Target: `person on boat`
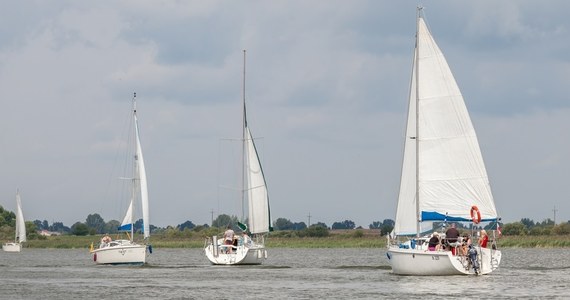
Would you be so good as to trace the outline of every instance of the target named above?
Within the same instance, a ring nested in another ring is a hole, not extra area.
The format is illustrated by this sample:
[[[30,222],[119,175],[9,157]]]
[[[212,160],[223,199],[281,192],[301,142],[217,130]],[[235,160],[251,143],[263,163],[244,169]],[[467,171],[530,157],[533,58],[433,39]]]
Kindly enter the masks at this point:
[[[449,229],[447,229],[446,234],[446,244],[451,250],[453,255],[457,254],[456,253],[457,240],[460,235],[459,231],[456,229],[456,225],[455,223],[451,223],[451,225]]]
[[[252,242],[251,238],[249,236],[246,231],[243,231],[243,245],[248,246],[250,246]]]
[[[103,236],[101,240],[100,247],[101,248],[108,246],[108,245],[112,240],[110,236],[106,235],[104,236]]]
[[[469,247],[472,243],[469,233],[465,233],[462,237],[462,255],[467,256],[468,254]]]
[[[428,250],[431,251],[436,251],[440,250],[440,243],[439,234],[436,232],[434,232],[432,236],[428,242]]]
[[[487,245],[489,238],[485,230],[483,229],[480,231],[479,246],[483,248],[487,248]]]
[[[232,251],[233,242],[234,238],[234,234],[235,234],[231,227],[231,225],[228,225],[226,230],[223,235],[224,243],[226,246],[226,251],[227,253],[231,253]]]

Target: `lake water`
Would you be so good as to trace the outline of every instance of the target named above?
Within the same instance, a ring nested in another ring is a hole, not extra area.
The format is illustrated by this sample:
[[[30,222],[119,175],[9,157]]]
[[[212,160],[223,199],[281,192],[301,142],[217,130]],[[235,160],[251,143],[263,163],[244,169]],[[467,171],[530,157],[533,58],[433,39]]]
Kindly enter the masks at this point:
[[[63,250],[25,249],[19,254],[0,252],[0,299],[7,299],[230,299],[234,298],[255,299],[377,299],[381,298],[416,299],[492,298],[497,299],[570,299],[570,249],[503,249],[503,257],[500,269],[487,276],[450,276],[428,277],[396,276],[392,274],[385,258],[385,249],[269,249],[269,259],[261,266],[211,266],[200,249],[155,249],[149,260],[149,264],[143,267],[97,266],[92,262],[87,250]]]

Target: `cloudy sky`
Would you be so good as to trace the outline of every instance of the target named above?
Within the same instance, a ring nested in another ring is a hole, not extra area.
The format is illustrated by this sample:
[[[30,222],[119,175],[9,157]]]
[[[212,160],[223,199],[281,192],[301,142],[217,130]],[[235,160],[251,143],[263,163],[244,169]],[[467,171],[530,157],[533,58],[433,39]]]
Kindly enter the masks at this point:
[[[14,211],[14,193],[20,188],[26,220],[60,221],[69,226],[97,212],[106,220],[122,219],[125,204],[110,192],[119,175],[113,176],[133,93],[137,92],[139,121],[148,174],[152,224],[159,226],[176,225],[190,219],[197,224],[210,223],[211,212],[239,215],[237,188],[237,144],[226,139],[241,138],[242,49],[247,49],[247,95],[249,124],[256,138],[269,189],[273,220],[282,216],[296,222],[323,222],[329,224],[347,219],[366,227],[374,221],[395,217],[415,29],[416,1],[138,1],[0,1],[0,205]],[[463,93],[479,138],[499,213],[507,223],[526,217],[539,221],[552,217],[556,206],[558,222],[570,219],[570,159],[570,102],[568,90],[570,83],[570,1],[506,1],[424,1],[426,20],[450,64]]]

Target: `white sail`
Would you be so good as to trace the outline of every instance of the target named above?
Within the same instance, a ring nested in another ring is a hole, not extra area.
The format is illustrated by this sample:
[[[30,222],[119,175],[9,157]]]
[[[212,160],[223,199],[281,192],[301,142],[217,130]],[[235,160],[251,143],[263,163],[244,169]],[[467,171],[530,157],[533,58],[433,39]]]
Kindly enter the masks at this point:
[[[133,203],[134,200],[131,196],[131,198],[127,211],[123,220],[119,228],[119,230],[125,231],[129,231],[132,229],[133,223],[133,208],[134,204]]]
[[[415,67],[416,59],[414,59],[414,64],[412,70],[412,81],[411,79],[407,124],[404,146],[404,156],[403,160],[399,194],[399,200],[397,205],[396,220],[394,227],[394,232],[398,235],[415,235],[417,231],[416,194],[416,149],[415,145],[416,129],[416,90],[415,71]]]
[[[17,192],[16,197],[17,206],[16,217],[16,242],[18,243],[22,243],[27,241],[26,232],[25,222],[22,209],[20,196],[19,192]]]
[[[497,221],[497,215],[486,171],[474,129],[458,86],[442,53],[430,33],[422,16],[422,8],[418,7],[417,32],[409,99],[408,120],[405,139],[402,172],[394,232],[396,236],[416,235],[415,239],[388,238],[387,258],[394,274],[405,275],[454,275],[487,274],[498,268],[502,255],[495,245],[489,249],[481,246],[470,248],[468,256],[461,251],[462,244],[447,242],[444,248],[428,247],[432,235],[421,235],[433,229],[433,222],[471,221],[471,213],[473,206],[477,206],[483,221]]]
[[[493,220],[498,218],[487,174],[475,132],[460,91],[449,67],[441,51],[435,42],[423,19],[418,19],[418,34],[412,79],[402,175],[395,228],[396,235],[412,234],[417,232],[417,221],[453,221],[470,220],[470,210],[473,205],[477,206],[484,220]],[[415,200],[419,195],[419,205]]]
[[[246,165],[247,185],[246,187],[248,196],[249,220],[250,230],[253,234],[269,232],[269,225],[270,221],[269,210],[268,196],[265,179],[263,173],[252,135],[248,127],[245,127],[246,159],[247,163]]]
[[[138,177],[140,185],[140,192],[142,205],[143,219],[143,233],[145,239],[150,237],[150,227],[149,204],[146,171],[142,151],[140,140],[140,136],[139,132],[138,121],[136,117],[136,110],[135,112],[135,119],[136,141],[136,160],[138,172]]]
[[[134,177],[131,179],[133,184],[130,203],[124,218],[119,229],[126,231],[131,231],[134,223],[134,203],[137,198],[137,193],[140,193],[141,205],[143,217],[143,232],[145,240],[150,236],[149,219],[149,205],[147,181],[146,172],[140,139],[138,120],[136,114],[136,104],[135,104],[134,112],[135,144],[134,167]]]

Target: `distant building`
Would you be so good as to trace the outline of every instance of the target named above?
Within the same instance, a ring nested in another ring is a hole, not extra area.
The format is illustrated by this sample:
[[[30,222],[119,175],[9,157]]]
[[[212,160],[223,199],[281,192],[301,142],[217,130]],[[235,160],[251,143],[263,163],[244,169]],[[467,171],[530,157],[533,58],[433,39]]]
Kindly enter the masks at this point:
[[[46,230],[42,230],[38,232],[39,235],[44,236],[58,236],[62,234],[59,232],[53,232]]]

